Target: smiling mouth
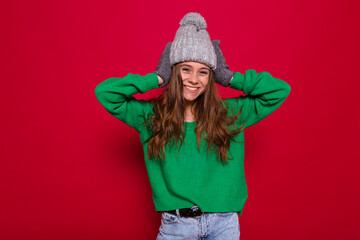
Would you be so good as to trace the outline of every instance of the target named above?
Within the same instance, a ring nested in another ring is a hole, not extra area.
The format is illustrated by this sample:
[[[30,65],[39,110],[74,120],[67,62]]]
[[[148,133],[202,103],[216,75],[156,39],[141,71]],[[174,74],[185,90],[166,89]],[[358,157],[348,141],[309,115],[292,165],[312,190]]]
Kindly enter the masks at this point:
[[[197,87],[192,87],[186,86],[184,85],[185,90],[192,93],[198,92],[197,91],[201,88]]]

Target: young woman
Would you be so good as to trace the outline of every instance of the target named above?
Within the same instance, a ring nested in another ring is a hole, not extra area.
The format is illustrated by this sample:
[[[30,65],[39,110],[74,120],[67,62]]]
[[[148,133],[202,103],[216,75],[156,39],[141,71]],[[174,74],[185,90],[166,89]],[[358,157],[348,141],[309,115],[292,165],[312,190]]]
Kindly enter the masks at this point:
[[[290,86],[285,82],[272,76],[266,72],[258,72],[250,69],[243,74],[231,71],[225,62],[218,39],[211,42],[206,29],[206,22],[199,13],[187,13],[182,20],[174,40],[166,45],[155,72],[142,76],[135,74],[129,74],[122,78],[110,78],[99,84],[94,91],[98,99],[108,112],[134,129],[139,133],[144,152],[146,166],[152,190],[153,199],[156,210],[162,213],[162,221],[157,239],[239,239],[240,233],[238,213],[240,217],[247,197],[247,189],[244,171],[244,129],[257,123],[275,111],[284,101],[290,93]],[[247,95],[234,98],[222,99],[218,95],[216,83],[243,92]],[[147,101],[135,99],[132,95],[160,87],[168,86],[158,98]]]

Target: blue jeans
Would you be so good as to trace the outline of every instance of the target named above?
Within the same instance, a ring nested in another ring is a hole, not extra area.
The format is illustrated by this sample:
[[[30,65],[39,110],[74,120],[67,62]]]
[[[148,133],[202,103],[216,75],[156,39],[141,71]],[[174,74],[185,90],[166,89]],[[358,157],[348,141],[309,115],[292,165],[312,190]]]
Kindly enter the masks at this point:
[[[162,239],[171,240],[177,239],[202,240],[231,240],[235,239],[238,240],[240,236],[240,228],[238,215],[236,212],[218,213],[205,213],[201,217],[197,218],[191,218],[181,217],[164,212],[163,211],[161,220],[161,224],[157,238],[157,240],[164,240]]]

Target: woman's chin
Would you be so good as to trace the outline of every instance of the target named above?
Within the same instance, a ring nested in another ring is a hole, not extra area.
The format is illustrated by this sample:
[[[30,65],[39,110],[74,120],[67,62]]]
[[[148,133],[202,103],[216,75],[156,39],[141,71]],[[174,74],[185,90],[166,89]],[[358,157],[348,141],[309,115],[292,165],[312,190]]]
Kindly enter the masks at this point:
[[[184,99],[187,101],[191,102],[197,99],[202,93],[198,94],[185,94],[187,93],[183,94]]]
[[[185,101],[189,102],[193,102],[197,97],[192,97],[184,96]]]

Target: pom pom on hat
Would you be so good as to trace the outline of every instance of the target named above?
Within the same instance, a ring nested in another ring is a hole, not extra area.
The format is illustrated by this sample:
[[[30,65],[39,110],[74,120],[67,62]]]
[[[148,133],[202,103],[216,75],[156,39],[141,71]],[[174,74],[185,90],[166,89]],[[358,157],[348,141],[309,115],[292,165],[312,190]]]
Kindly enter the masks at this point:
[[[180,22],[180,25],[183,26],[188,25],[192,25],[196,26],[198,31],[200,30],[204,30],[207,28],[207,24],[204,18],[198,13],[197,13],[192,12],[185,15]]]

